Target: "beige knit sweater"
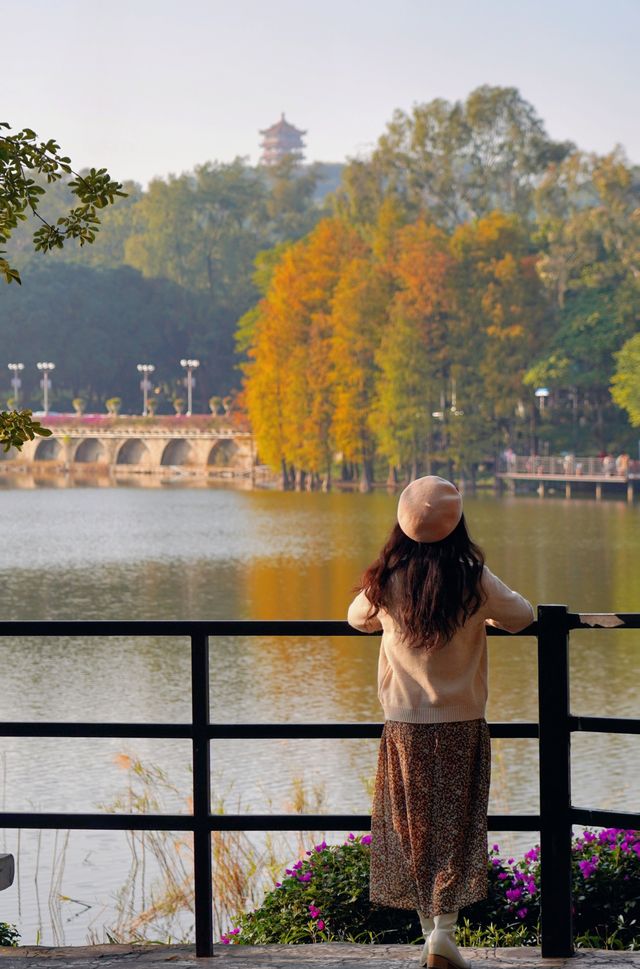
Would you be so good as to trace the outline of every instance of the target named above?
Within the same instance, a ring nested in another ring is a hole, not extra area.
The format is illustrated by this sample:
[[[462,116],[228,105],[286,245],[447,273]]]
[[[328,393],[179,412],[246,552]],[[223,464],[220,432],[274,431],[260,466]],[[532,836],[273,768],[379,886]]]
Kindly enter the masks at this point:
[[[535,619],[532,605],[519,594],[511,590],[485,566],[481,580],[484,601],[477,612],[459,629],[445,647],[429,652],[404,642],[397,625],[387,611],[382,610],[372,619],[366,620],[371,607],[364,591],[360,592],[348,609],[348,622],[357,629],[370,632],[382,629],[378,669],[378,696],[387,720],[421,723],[435,723],[470,720],[484,717],[487,695],[487,652],[485,622],[513,633],[522,630]]]

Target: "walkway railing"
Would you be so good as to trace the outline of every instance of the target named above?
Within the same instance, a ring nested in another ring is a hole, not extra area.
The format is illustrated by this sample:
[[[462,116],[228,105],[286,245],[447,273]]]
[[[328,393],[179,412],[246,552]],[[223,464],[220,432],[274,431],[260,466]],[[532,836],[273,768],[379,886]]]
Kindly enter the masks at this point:
[[[0,722],[0,736],[189,739],[192,745],[193,777],[193,814],[127,814],[0,812],[0,828],[191,831],[194,838],[195,925],[197,956],[211,955],[213,946],[211,832],[234,830],[370,830],[370,816],[354,814],[295,815],[287,814],[211,815],[210,741],[222,739],[287,738],[375,738],[381,736],[381,723],[210,724],[209,638],[220,636],[359,636],[343,621],[158,621],[142,622],[94,621],[0,622],[0,637],[98,637],[119,636],[190,637],[191,644],[192,721],[188,723]],[[573,824],[640,828],[640,813],[609,811],[571,805],[570,741],[573,730],[640,734],[640,719],[580,717],[570,715],[568,647],[570,630],[581,628],[640,628],[640,614],[598,615],[568,613],[566,606],[542,605],[538,611],[538,621],[520,634],[538,637],[539,722],[490,723],[491,736],[503,738],[539,738],[540,814],[489,815],[490,830],[539,831],[541,836],[541,937],[543,957],[560,957],[572,954],[571,837]],[[490,636],[509,636],[490,627]]]
[[[508,475],[539,476],[551,476],[564,480],[568,478],[581,479],[598,479],[625,482],[630,479],[640,477],[640,461],[630,459],[629,456],[585,457],[569,454],[562,456],[517,455],[513,454],[509,457],[501,456],[498,461],[496,470],[499,474]]]

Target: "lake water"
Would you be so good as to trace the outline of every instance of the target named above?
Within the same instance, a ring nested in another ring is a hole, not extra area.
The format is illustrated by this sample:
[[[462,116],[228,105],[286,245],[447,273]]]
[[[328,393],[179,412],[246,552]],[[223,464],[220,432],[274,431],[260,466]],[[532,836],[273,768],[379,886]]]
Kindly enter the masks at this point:
[[[377,552],[394,518],[395,499],[385,494],[291,494],[200,488],[81,488],[2,489],[0,496],[2,609],[3,619],[293,619],[343,619],[359,574]],[[640,611],[640,507],[613,501],[494,497],[465,498],[467,520],[492,569],[534,602],[566,602],[574,612]],[[150,638],[137,640],[0,640],[1,719],[183,721],[190,717],[188,642]],[[377,639],[290,640],[221,638],[211,643],[212,720],[217,721],[378,721],[381,717],[376,695]],[[78,944],[89,936],[101,939],[117,922],[117,894],[131,887],[131,851],[125,833],[39,832],[0,831],[0,848],[19,857],[19,883],[0,895],[0,919],[17,923],[25,942]],[[168,781],[158,787],[162,811],[189,811],[190,747],[186,742],[0,738],[0,797],[3,810],[93,811],[126,797],[132,760],[163,770]],[[304,789],[308,810],[366,813],[370,807],[368,788],[375,766],[377,741],[220,741],[212,744],[213,798],[230,811],[293,811]],[[638,681],[640,638],[634,631],[573,633],[571,655],[572,713],[640,717]],[[574,737],[573,803],[637,811],[640,794],[640,741],[635,737],[588,734]],[[491,640],[489,720],[536,719],[537,695],[534,640],[518,638]],[[493,741],[492,812],[537,811],[537,752],[534,740]],[[505,833],[498,838],[512,853],[530,845],[536,835]],[[158,866],[150,856],[137,862],[147,880],[135,891],[146,893]]]

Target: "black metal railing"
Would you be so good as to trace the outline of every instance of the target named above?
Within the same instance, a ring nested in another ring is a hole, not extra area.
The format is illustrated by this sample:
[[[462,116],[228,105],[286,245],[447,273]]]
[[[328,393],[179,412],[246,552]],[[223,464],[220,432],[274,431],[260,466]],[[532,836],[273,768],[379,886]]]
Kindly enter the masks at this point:
[[[213,946],[211,836],[212,831],[247,830],[370,830],[370,815],[346,814],[297,815],[285,814],[211,814],[210,741],[219,739],[312,738],[380,738],[382,723],[342,723],[210,724],[209,671],[209,638],[221,636],[269,636],[326,637],[363,635],[341,621],[23,621],[0,623],[0,637],[189,637],[191,644],[192,719],[190,723],[156,724],[87,722],[0,722],[0,736],[189,739],[192,744],[193,780],[193,814],[132,814],[0,812],[1,828],[191,831],[194,838],[195,924],[197,956],[211,955]],[[566,606],[540,605],[537,622],[519,634],[538,637],[539,722],[490,723],[491,737],[539,739],[540,814],[488,815],[490,830],[539,831],[541,838],[541,940],[543,957],[558,957],[572,955],[571,833],[573,824],[640,828],[640,814],[575,807],[571,804],[570,740],[572,731],[586,731],[640,734],[640,719],[571,716],[570,712],[568,647],[570,630],[581,628],[640,628],[640,614],[595,615],[569,613]],[[510,636],[499,630],[488,628],[489,636]]]

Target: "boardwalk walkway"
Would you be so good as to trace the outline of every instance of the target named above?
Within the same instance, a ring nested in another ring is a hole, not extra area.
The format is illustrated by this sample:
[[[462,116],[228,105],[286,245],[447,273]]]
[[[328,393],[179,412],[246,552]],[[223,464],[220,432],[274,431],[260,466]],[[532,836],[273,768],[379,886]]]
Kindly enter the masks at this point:
[[[572,489],[590,485],[598,500],[608,490],[625,494],[628,502],[632,504],[636,490],[640,490],[640,461],[632,461],[626,456],[617,460],[610,456],[604,459],[593,457],[581,457],[572,455],[558,456],[518,456],[512,453],[509,457],[501,458],[496,469],[496,479],[515,491],[519,482],[530,484],[535,483],[538,494],[542,496],[549,490],[564,487],[565,497],[571,497]]]
[[[233,946],[215,945],[213,957],[196,959],[194,946],[141,946],[111,945],[65,948],[32,947],[0,948],[0,969],[72,969],[127,969],[130,965],[144,969],[176,969],[284,969],[400,969],[417,969],[420,947],[405,945],[386,946],[332,943],[310,945]],[[477,949],[464,951],[475,969],[563,969],[640,969],[640,952],[612,952],[601,950],[580,950],[570,959],[542,959],[537,948],[517,948],[513,949]]]

